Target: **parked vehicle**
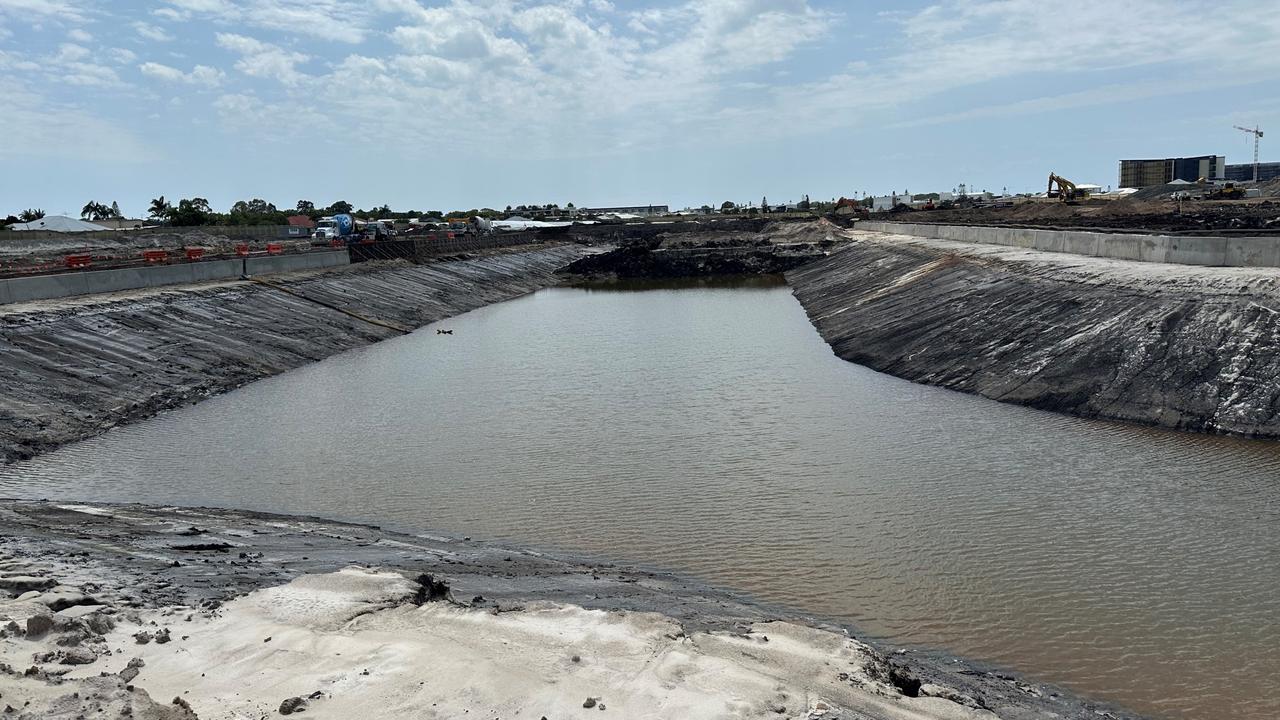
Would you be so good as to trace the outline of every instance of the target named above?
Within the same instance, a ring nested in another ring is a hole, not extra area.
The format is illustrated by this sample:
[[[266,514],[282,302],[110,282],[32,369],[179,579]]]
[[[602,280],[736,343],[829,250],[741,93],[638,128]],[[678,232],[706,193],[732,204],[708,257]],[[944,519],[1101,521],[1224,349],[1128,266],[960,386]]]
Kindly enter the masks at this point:
[[[319,219],[314,233],[314,238],[327,240],[340,239],[348,239],[357,234],[355,219],[349,214],[339,214],[332,216],[327,216]]]

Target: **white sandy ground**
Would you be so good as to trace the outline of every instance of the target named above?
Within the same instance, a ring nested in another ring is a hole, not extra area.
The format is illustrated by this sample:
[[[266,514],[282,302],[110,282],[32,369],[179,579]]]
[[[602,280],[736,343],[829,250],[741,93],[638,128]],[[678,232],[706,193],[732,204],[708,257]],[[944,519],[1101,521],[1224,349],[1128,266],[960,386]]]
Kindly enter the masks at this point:
[[[333,574],[302,576],[289,584],[253,592],[211,613],[172,608],[117,615],[121,621],[104,639],[112,652],[67,674],[67,678],[91,678],[123,670],[130,658],[142,658],[146,663],[132,683],[160,701],[181,696],[202,720],[278,718],[283,699],[309,696],[303,718],[523,718],[561,720],[576,718],[762,718],[935,720],[996,717],[943,697],[906,697],[863,672],[870,656],[865,645],[844,635],[782,622],[756,624],[745,636],[719,633],[684,635],[678,622],[657,614],[596,611],[570,605],[542,604],[500,612],[470,608],[441,600],[418,605],[410,601],[418,586],[395,573],[352,567]],[[32,680],[0,677],[4,703],[56,692]],[[7,637],[0,644],[0,657],[16,667],[26,667],[37,642]],[[138,644],[134,633],[170,629],[171,642]],[[948,696],[947,689],[925,686],[926,691]],[[583,707],[588,698],[598,699],[593,708]]]
[[[1280,296],[1280,268],[1262,267],[1213,267],[1134,261],[1021,248],[1001,245],[963,242],[873,231],[845,230],[839,234],[845,239],[889,246],[910,246],[962,256],[970,260],[1000,265],[1022,274],[1036,276],[1044,281],[1118,288],[1147,295],[1172,292],[1190,292],[1202,295],[1241,296],[1275,298]]]

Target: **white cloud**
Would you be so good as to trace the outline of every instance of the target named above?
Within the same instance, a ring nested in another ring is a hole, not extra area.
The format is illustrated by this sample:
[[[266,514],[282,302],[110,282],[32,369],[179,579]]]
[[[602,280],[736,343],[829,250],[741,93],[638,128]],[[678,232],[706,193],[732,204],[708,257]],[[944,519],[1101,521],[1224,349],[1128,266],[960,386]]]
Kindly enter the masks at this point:
[[[185,11],[202,13],[225,14],[233,13],[236,9],[236,5],[226,0],[168,0],[169,4],[174,6],[179,9]]]
[[[146,39],[158,42],[166,42],[174,40],[173,36],[160,27],[140,21],[133,23],[133,27],[137,34]]]
[[[244,11],[244,18],[251,24],[262,28],[302,34],[331,41],[354,44],[363,42],[367,33],[363,25],[366,13],[363,4],[330,0],[266,0],[250,4]]]
[[[146,62],[139,65],[139,70],[145,75],[171,82],[175,82],[213,87],[220,85],[225,78],[223,71],[204,65],[197,65],[188,73],[177,68],[154,62]]]
[[[90,51],[85,47],[71,43],[64,43],[59,46],[59,50],[58,54],[55,58],[55,62],[71,62],[83,60],[90,55]]]
[[[1254,82],[1280,72],[1280,7],[1264,12],[1240,0],[1225,0],[1216,13],[1202,14],[1192,4],[1142,0],[1123,3],[1050,5],[1030,0],[946,0],[917,11],[892,13],[886,16],[902,32],[881,35],[879,53],[801,83],[778,82],[753,92],[749,102],[725,107],[694,122],[719,124],[725,137],[743,139],[801,128],[812,133],[878,122],[902,128],[1118,103],[1208,89],[1214,76],[1223,77],[1224,85]],[[942,95],[978,85],[993,86],[1002,83],[1013,90],[998,103],[966,105],[963,99],[949,103],[945,111],[921,110]],[[1224,78],[1220,47],[1250,47],[1233,58],[1233,70]],[[1253,7],[1253,23],[1239,24],[1232,17]],[[776,123],[779,116],[788,118],[785,131]],[[1049,91],[1026,90],[1037,85]]]
[[[393,43],[331,61],[327,71],[310,76],[298,67],[310,57],[244,34],[219,33],[217,44],[242,56],[234,66],[245,74],[279,79],[290,103],[324,103],[333,122],[348,125],[349,136],[434,137],[440,142],[480,145],[488,153],[505,146],[528,154],[542,148],[561,153],[566,146],[588,146],[597,151],[656,140],[695,120],[708,127],[722,121],[723,92],[735,90],[721,79],[789,57],[799,47],[823,37],[831,17],[801,0],[691,0],[664,10],[641,14],[654,31],[653,40],[643,42],[630,32],[619,34],[611,24],[638,17],[607,2],[584,0],[518,2],[514,0],[452,0],[432,6],[413,0],[374,0],[372,10],[398,17],[388,35]],[[331,14],[340,2],[318,3],[321,14]],[[223,103],[224,110],[245,99],[231,93]],[[283,3],[276,1],[262,6],[275,13]],[[247,24],[267,24],[261,14]]]
[[[705,0],[686,4],[664,14],[650,15],[650,21],[658,24],[664,33],[674,33],[679,38],[657,54],[669,68],[690,68],[694,71],[712,75],[778,61],[787,57],[797,48],[823,36],[832,18],[828,13],[814,9],[806,0]],[[687,34],[681,33],[679,25],[688,25]]]
[[[69,31],[67,35],[70,40],[81,43],[91,42],[93,40],[93,36],[86,31],[78,28],[76,28]]]
[[[229,33],[217,33],[216,39],[219,46],[241,55],[241,59],[236,62],[235,68],[250,76],[274,79],[286,85],[295,85],[307,77],[299,72],[295,66],[310,59],[307,55],[283,49],[248,36]]]
[[[12,158],[28,157],[44,160],[54,157],[72,159],[82,162],[98,160],[112,163],[145,159],[151,153],[148,147],[126,129],[98,116],[77,108],[51,104],[38,96],[29,96],[28,101],[8,104],[5,111],[5,132],[0,133],[0,155]]]
[[[153,14],[174,21],[184,21],[196,16],[212,19],[228,25],[247,26],[318,38],[333,42],[356,44],[363,42],[368,32],[366,25],[369,15],[365,3],[348,0],[255,0],[251,2],[233,2],[229,0],[167,0],[169,6],[155,10]]]
[[[211,87],[221,84],[225,77],[225,73],[219,69],[203,65],[196,65],[188,75],[191,82],[204,85]]]
[[[93,63],[80,62],[62,63],[58,78],[66,83],[96,88],[102,88],[123,85],[114,69]]]
[[[136,54],[128,49],[120,48],[111,48],[106,51],[106,55],[114,62],[118,64],[132,64],[137,58]]]
[[[1249,47],[1248,55],[1258,55],[1276,47],[1276,39],[1259,30],[1258,23],[1271,22],[1273,31],[1279,12],[1261,10],[1257,3],[1223,0],[1211,14],[1192,3],[1172,3],[1165,0],[1132,0],[1122,3],[1076,3],[1056,6],[1032,0],[948,0],[907,16],[901,21],[909,45],[899,60],[914,67],[963,70],[965,75],[1009,76],[1015,74],[1128,68],[1147,65],[1208,61],[1220,56],[1223,47]],[[1253,18],[1253,23],[1237,22],[1243,15]]]
[[[80,8],[76,6],[81,4],[64,0],[0,0],[0,15],[6,15],[19,20],[37,21],[42,18],[51,18],[74,22],[82,22],[86,20],[85,12]]]
[[[186,75],[179,69],[153,62],[147,62],[139,65],[139,69],[143,74],[166,80],[178,82],[185,81]]]
[[[61,43],[54,54],[37,56],[0,52],[0,79],[9,79],[16,83],[21,83],[37,81],[46,86],[61,84],[101,89],[124,86],[113,68],[94,62],[92,52],[83,46],[72,43]]]

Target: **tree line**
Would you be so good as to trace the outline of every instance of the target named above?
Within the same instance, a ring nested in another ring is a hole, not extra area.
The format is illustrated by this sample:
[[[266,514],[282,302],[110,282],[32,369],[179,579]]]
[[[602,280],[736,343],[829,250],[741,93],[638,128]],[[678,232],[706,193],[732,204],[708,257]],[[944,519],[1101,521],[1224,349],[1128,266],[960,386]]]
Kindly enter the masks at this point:
[[[339,214],[349,214],[361,220],[410,220],[422,217],[441,219],[448,217],[467,217],[497,212],[489,209],[450,212],[409,210],[396,212],[386,204],[368,209],[358,209],[343,199],[326,206],[318,206],[310,200],[298,200],[293,208],[282,209],[267,201],[257,198],[235,202],[226,213],[214,211],[206,198],[181,199],[174,205],[163,196],[151,200],[147,218],[154,222],[178,226],[221,225],[285,225],[291,216],[303,215],[313,220]]]

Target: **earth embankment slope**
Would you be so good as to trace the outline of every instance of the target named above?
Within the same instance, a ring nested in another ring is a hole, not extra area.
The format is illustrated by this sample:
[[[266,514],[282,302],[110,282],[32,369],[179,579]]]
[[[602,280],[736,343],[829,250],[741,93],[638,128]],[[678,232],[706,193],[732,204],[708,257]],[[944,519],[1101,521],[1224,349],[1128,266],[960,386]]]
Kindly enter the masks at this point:
[[[1280,437],[1277,378],[1280,374],[1280,273],[1273,269],[1209,268],[1132,262],[865,232],[850,232],[853,242],[829,257],[788,273],[795,294],[837,356],[902,378],[1058,412],[1200,431]]]
[[[557,283],[556,270],[590,251],[578,246],[562,246],[427,264],[373,263],[334,271],[273,277],[270,285],[242,281],[4,306],[0,311],[0,367],[5,373],[5,388],[0,394],[0,458],[12,462],[69,442],[93,436],[113,426],[132,421],[348,350],[401,334],[396,328],[410,329]]]

